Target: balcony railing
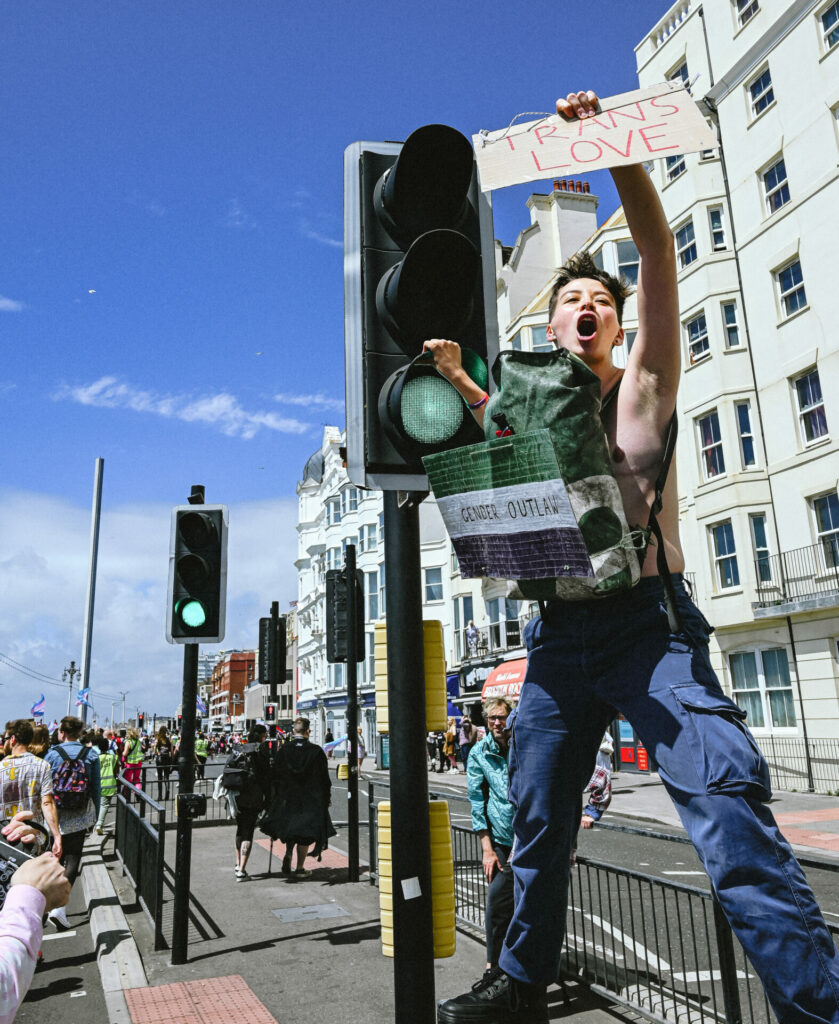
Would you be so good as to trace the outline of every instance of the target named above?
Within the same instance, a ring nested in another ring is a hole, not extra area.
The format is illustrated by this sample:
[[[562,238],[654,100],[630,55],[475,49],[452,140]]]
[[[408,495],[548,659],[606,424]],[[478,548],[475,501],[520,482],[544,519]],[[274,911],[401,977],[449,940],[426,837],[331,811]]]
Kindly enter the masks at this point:
[[[520,619],[516,618],[489,624],[485,627],[455,631],[455,645],[457,661],[479,660],[491,654],[502,653],[522,647],[523,643],[522,633],[523,625]]]
[[[766,608],[800,602],[831,600],[839,604],[839,538],[833,536],[825,539],[820,543],[787,551],[777,555],[761,555],[755,561],[758,600],[755,607]]]

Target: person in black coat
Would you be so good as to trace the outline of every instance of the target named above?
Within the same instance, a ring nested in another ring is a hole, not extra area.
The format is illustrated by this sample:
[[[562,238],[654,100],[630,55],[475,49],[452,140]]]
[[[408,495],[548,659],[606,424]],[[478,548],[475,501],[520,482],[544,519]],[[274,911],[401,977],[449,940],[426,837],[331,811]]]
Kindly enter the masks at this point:
[[[328,839],[336,834],[329,815],[331,784],[326,755],[321,747],[309,741],[310,722],[307,718],[300,717],[294,720],[291,739],[278,752],[276,796],[262,828],[266,834],[285,843],[286,850],[282,865],[282,872],[297,879],[309,877],[312,872],[303,866],[310,847],[312,855],[320,859],[320,853],[328,846]],[[292,855],[296,851],[296,868],[292,873]]]

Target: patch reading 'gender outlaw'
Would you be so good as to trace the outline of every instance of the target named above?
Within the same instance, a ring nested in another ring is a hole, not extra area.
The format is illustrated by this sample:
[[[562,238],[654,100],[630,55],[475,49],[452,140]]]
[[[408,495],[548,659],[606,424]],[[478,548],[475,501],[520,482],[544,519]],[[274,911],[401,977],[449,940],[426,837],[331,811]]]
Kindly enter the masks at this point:
[[[462,577],[469,578],[486,576],[510,579],[539,579],[561,576],[590,577],[594,572],[563,481],[555,479],[471,491],[439,497],[437,502],[456,551]]]

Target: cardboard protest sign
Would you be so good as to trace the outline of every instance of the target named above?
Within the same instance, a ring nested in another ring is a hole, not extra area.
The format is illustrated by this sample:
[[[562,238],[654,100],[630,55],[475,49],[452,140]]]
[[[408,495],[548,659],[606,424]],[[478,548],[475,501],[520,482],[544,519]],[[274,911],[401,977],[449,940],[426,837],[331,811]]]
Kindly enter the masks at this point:
[[[473,138],[481,188],[485,191],[559,175],[572,176],[598,169],[642,162],[685,153],[718,148],[716,136],[682,83],[668,82],[600,100],[598,113],[593,117],[568,121],[556,115],[493,132],[480,133]]]

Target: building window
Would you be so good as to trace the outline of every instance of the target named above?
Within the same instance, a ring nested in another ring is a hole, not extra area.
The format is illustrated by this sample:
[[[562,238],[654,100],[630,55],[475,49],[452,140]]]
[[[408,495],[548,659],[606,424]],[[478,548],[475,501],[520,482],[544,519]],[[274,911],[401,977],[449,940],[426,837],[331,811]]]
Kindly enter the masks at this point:
[[[342,564],[346,557],[347,547],[352,544],[358,549],[358,538],[355,536],[351,536],[342,540]]]
[[[327,570],[338,569],[341,567],[341,548],[337,547],[333,547],[326,550],[326,566]]]
[[[637,284],[638,276],[639,254],[635,243],[631,240],[622,240],[617,242],[618,277],[623,277],[630,283],[634,285]]]
[[[767,67],[763,72],[751,81],[748,86],[752,113],[753,117],[757,117],[774,102],[774,92],[770,72]]]
[[[706,320],[704,311],[684,324],[687,335],[690,362],[692,365],[709,354],[709,344]]]
[[[452,575],[460,575],[459,561],[456,552],[452,547],[451,554],[451,571]]]
[[[681,83],[687,86],[689,81],[689,75],[687,61],[683,61],[673,69],[667,76],[667,80],[676,82],[681,81]]]
[[[839,0],[836,0],[821,13],[820,17],[822,28],[825,52],[829,50],[839,43]]]
[[[666,176],[668,181],[673,181],[686,171],[686,164],[684,154],[666,157],[666,164],[665,168]]]
[[[826,568],[833,569],[839,568],[839,497],[835,491],[831,493],[814,499],[813,505],[816,521],[818,540],[822,548]]]
[[[758,581],[762,583],[770,582],[772,578],[771,563],[768,545],[766,527],[766,517],[763,513],[749,516],[757,576]]]
[[[328,688],[338,690],[343,689],[343,669],[344,667],[342,663],[330,663],[327,668],[328,678]]]
[[[723,222],[722,207],[709,208],[709,220],[712,244],[712,249],[715,251],[725,250],[727,247]]]
[[[353,487],[349,488],[345,488],[341,493],[341,511],[343,515],[356,511],[358,506],[358,490]]]
[[[759,11],[759,0],[735,0],[737,15],[738,25],[742,27]]]
[[[737,317],[737,305],[735,301],[721,303],[722,315],[726,338],[726,346],[728,349],[739,347],[740,343],[739,334],[739,327]]]
[[[739,434],[742,468],[747,468],[755,465],[754,442],[750,419],[750,406],[748,402],[735,404]]]
[[[809,444],[827,435],[828,431],[823,399],[818,370],[814,369],[794,380],[798,409],[800,432],[805,444]]]
[[[692,219],[690,219],[676,231],[676,242],[677,252],[681,268],[685,268],[697,259],[697,250]]]
[[[696,420],[699,439],[704,478],[711,479],[724,473],[725,469],[718,415],[716,411]]]
[[[531,342],[533,351],[551,351],[555,349],[555,345],[552,341],[548,340],[546,335],[547,325],[544,324],[531,327]]]
[[[602,247],[591,254],[592,260],[597,268],[601,270],[605,270],[603,252]]]
[[[380,512],[378,516],[378,539],[380,544],[384,544],[384,512]]]
[[[776,278],[783,318],[787,318],[806,306],[807,302],[800,261],[796,259],[786,266],[777,271]]]
[[[375,550],[378,546],[377,535],[377,529],[375,525],[370,524],[362,528],[362,533],[366,533],[366,549],[369,551]]]
[[[425,603],[442,602],[443,598],[442,567],[432,567],[424,570],[425,582]]]
[[[367,604],[367,621],[376,621],[379,617],[379,600],[378,575],[376,571],[364,573]]]
[[[753,728],[788,728],[795,727],[796,721],[787,655],[783,647],[733,653],[730,656],[734,700],[747,712],[746,723]]]
[[[770,216],[790,201],[790,193],[784,159],[781,158],[768,168],[762,175],[766,207]]]
[[[368,682],[373,683],[376,677],[375,668],[375,632],[369,632],[366,640],[367,646],[368,676]]]
[[[625,330],[625,343],[627,356],[631,350],[637,335],[637,329]]]
[[[522,350],[523,347],[522,342],[522,331],[518,331],[512,338],[510,343],[512,350]]]
[[[740,582],[732,525],[730,520],[711,526],[714,555],[715,575],[719,589],[726,589],[739,586]]]
[[[383,562],[379,567],[379,611],[380,617],[384,617],[386,614],[386,586],[385,565]]]

